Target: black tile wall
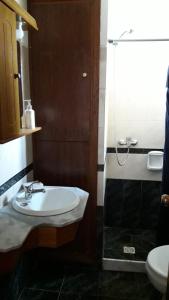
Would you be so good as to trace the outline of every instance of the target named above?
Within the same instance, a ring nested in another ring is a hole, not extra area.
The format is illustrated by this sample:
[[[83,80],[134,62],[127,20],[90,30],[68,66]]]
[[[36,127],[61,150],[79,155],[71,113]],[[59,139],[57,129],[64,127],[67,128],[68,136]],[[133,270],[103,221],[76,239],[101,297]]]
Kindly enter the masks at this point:
[[[150,250],[157,246],[157,231],[159,220],[160,206],[161,186],[161,182],[149,181],[125,180],[107,179],[105,196],[104,219],[104,257],[116,259],[139,260],[145,261]],[[124,246],[135,248],[135,254],[124,253]]]
[[[145,228],[152,229],[156,229],[157,227],[159,217],[160,205],[161,187],[161,183],[159,182],[143,181],[141,182],[142,190],[142,206],[140,220],[141,222],[140,227]]]
[[[151,151],[163,151],[163,149],[146,148],[145,148],[130,148],[130,154],[146,154]],[[110,147],[107,148],[107,153],[116,153],[116,148]],[[118,151],[120,153],[126,153],[128,149],[129,148],[124,147],[126,148],[120,148],[119,146]]]
[[[142,203],[141,190],[141,186],[139,181],[135,181],[125,180],[127,181],[123,181],[123,204],[121,220],[121,224],[123,227],[132,228],[138,228],[138,227],[140,223],[140,214]]]
[[[7,182],[3,183],[0,187],[0,196],[2,195],[10,188],[20,180],[31,171],[33,170],[33,165],[32,163],[18,173],[8,180]]]
[[[127,228],[131,228],[156,229],[158,224],[158,220],[160,205],[160,191],[161,183],[159,182],[147,181],[127,180],[111,179],[107,179],[106,186],[105,198],[104,217],[104,225],[108,227],[117,226]]]
[[[107,179],[106,184],[105,196],[104,215],[104,222],[105,226],[120,226],[122,221],[123,202],[124,198],[123,191],[123,180],[118,179],[116,180]]]

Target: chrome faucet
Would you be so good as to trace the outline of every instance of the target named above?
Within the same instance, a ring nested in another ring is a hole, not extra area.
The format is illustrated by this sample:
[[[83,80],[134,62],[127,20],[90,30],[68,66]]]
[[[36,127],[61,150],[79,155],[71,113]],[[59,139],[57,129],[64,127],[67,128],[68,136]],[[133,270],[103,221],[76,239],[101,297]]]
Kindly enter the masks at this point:
[[[32,197],[32,193],[43,192],[44,194],[45,190],[44,188],[37,189],[33,189],[33,185],[37,183],[41,183],[38,181],[33,181],[30,185],[26,186],[23,185],[24,190],[25,194],[25,199],[27,200],[31,198]]]

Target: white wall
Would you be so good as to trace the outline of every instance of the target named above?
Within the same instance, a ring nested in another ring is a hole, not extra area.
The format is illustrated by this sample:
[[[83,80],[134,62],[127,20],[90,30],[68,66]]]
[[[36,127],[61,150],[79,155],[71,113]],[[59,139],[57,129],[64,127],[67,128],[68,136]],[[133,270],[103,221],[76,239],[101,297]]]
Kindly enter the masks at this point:
[[[108,7],[109,15],[109,19],[108,34],[109,38],[118,38],[126,30],[133,29],[134,31],[132,35],[133,37],[144,38],[155,38],[159,37],[164,38],[168,38],[168,16],[169,4],[168,0],[112,0],[108,0],[109,9]]]
[[[116,155],[114,154],[107,154],[106,162],[107,170],[106,177],[108,178],[117,179],[138,180],[140,180],[161,181],[161,177],[162,175],[161,171],[151,171],[147,169],[147,154],[129,154],[128,159],[125,165],[126,166],[119,166],[117,162]],[[119,156],[120,160],[124,160],[125,159],[125,155],[124,154],[120,154]]]
[[[108,147],[116,147],[118,139],[129,137],[138,139],[137,148],[149,148],[162,149],[164,145],[165,108],[166,94],[166,82],[167,70],[169,63],[168,57],[169,49],[169,42],[119,42],[116,46],[112,44],[108,46],[108,70],[107,83],[109,104],[108,111]],[[168,34],[167,30],[169,23],[166,13],[169,7],[167,0],[153,1],[145,1],[121,0],[109,0],[109,13],[108,34],[110,39],[118,39],[122,33],[130,29],[134,30],[132,34],[125,33],[121,39],[157,38],[168,38]],[[161,172],[154,172],[146,170],[147,155],[138,154],[134,155],[130,155],[125,167],[118,166],[115,154],[109,154],[107,157],[107,177],[112,178],[134,179],[147,180],[161,180]],[[120,157],[124,159],[124,153]]]
[[[142,148],[163,148],[164,142],[164,129],[166,90],[166,79],[168,64],[169,42],[149,43],[133,43],[119,43],[118,46],[109,46],[108,58],[109,82],[109,117],[108,146],[111,147],[115,146],[118,140],[127,136],[139,139],[137,147]]]
[[[28,138],[23,137],[19,138],[7,143],[3,144],[0,145],[0,186],[23,169],[32,162],[32,153],[31,140],[31,136],[26,137]]]
[[[108,11],[108,0],[102,0],[101,2],[100,31],[100,68],[99,101],[99,109],[98,132],[98,164],[103,166],[105,165],[106,151],[106,146],[107,142],[106,141],[107,133],[106,135],[107,125],[107,104],[106,97],[107,99],[106,92],[106,84],[107,62],[107,33]],[[102,206],[104,201],[105,183],[106,178],[106,174],[105,170],[103,171],[98,171],[98,175],[97,196],[97,204]]]
[[[31,136],[26,137],[22,137],[14,140],[5,144],[0,144],[0,186],[10,179],[12,177],[22,170],[32,162],[32,147]],[[22,52],[22,64],[24,67],[24,71],[22,75],[24,84],[23,87],[23,92],[26,97],[30,97],[29,81],[28,72],[28,65],[25,65],[24,62],[27,61],[28,47],[27,36],[25,36],[23,41]],[[12,195],[16,193],[21,185],[21,183],[27,180],[27,175],[24,178],[14,185],[4,194],[0,198],[0,208],[5,197],[10,199]],[[26,9],[26,0],[17,1]]]

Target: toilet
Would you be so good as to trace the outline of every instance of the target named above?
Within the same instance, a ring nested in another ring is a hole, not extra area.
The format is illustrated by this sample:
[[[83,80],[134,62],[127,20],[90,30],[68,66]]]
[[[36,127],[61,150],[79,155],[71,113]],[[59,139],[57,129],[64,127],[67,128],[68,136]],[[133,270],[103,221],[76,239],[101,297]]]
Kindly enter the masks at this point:
[[[146,263],[146,268],[147,274],[151,282],[156,289],[164,295],[163,298],[164,300],[165,298],[165,297],[167,286],[168,271],[169,265],[169,245],[164,245],[166,246],[162,246],[155,248],[149,252]]]

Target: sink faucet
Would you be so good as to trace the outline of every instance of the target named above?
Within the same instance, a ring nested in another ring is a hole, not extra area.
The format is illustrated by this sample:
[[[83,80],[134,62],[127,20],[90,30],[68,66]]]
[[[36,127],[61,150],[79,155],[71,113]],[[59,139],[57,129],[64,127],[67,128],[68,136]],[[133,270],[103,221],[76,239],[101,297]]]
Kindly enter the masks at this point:
[[[30,185],[26,186],[22,186],[24,187],[25,195],[25,199],[27,200],[31,198],[32,197],[32,193],[43,192],[44,194],[45,190],[44,188],[37,189],[33,189],[33,185],[37,183],[41,183],[38,181],[33,181]]]

